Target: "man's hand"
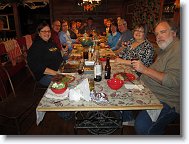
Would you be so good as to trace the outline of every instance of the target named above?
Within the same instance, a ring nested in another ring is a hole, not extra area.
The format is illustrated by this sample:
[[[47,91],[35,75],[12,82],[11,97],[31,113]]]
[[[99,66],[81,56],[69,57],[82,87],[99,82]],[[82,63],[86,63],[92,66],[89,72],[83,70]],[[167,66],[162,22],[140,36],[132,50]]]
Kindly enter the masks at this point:
[[[133,60],[131,63],[132,67],[137,71],[141,73],[145,73],[143,72],[148,68],[144,65],[143,64],[140,60]]]

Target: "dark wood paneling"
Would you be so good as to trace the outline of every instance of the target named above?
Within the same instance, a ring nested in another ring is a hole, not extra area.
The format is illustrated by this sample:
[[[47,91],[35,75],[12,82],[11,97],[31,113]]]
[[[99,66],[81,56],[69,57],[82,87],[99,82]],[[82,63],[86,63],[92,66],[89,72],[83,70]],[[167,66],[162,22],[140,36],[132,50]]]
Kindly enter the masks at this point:
[[[95,19],[102,19],[106,17],[111,17],[115,18],[122,15],[123,7],[124,6],[122,6],[125,0],[102,0],[103,2],[103,4],[96,9],[91,12],[84,12],[82,8],[81,8],[77,5],[76,0],[51,0],[52,4],[51,10],[52,9],[53,9],[52,14],[52,18],[55,19],[68,19],[68,20],[72,19],[76,19],[80,18],[81,19],[85,19],[90,16],[91,16]]]

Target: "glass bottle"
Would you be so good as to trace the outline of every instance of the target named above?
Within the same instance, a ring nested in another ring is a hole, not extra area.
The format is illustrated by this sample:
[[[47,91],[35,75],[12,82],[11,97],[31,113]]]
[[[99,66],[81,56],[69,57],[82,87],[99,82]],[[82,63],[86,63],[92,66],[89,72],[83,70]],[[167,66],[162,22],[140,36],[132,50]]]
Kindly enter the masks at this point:
[[[83,58],[80,62],[78,69],[78,72],[81,76],[84,72],[84,61]]]
[[[88,39],[87,38],[87,36],[86,29],[83,35],[84,36],[84,40]]]
[[[107,57],[106,59],[105,72],[105,79],[110,79],[111,73],[110,59],[110,57]]]
[[[98,82],[102,80],[102,66],[100,62],[99,61],[99,54],[97,54],[96,59],[94,66],[94,81]]]

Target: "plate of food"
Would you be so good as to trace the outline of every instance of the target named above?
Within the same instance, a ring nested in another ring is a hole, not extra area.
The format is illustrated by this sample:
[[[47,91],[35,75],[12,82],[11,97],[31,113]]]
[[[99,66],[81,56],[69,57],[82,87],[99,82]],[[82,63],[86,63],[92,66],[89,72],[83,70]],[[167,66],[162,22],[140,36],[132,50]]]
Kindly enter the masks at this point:
[[[113,77],[124,81],[132,81],[136,79],[135,75],[134,75],[130,73],[126,73],[122,72],[121,73],[117,73],[113,75]]]
[[[69,84],[70,83],[74,81],[75,79],[75,77],[71,75],[58,74],[56,75],[52,78],[53,83],[54,82],[61,82]]]

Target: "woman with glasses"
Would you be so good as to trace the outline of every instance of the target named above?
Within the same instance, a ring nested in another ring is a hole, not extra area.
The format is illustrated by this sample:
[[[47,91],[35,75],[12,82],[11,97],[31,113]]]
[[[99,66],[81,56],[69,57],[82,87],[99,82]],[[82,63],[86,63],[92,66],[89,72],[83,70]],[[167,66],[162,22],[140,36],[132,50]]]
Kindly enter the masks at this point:
[[[138,24],[140,25],[136,25],[133,31],[133,37],[135,37],[131,39],[127,42],[123,42],[122,45],[125,48],[120,52],[119,53],[119,58],[116,59],[116,61],[120,63],[124,63],[128,65],[129,65],[133,64],[131,62],[132,59],[137,59],[141,61],[144,65],[149,66],[153,63],[155,50],[154,49],[152,45],[147,39],[146,37],[147,33],[147,26],[142,24]]]
[[[147,26],[142,24],[138,24],[140,25],[136,25],[133,32],[133,38],[126,42],[123,42],[121,46],[125,48],[120,52],[119,53],[119,58],[116,58],[116,62],[123,63],[127,64],[132,66],[132,62],[140,60],[144,65],[148,67],[149,66],[153,63],[154,55],[154,49],[152,45],[146,38],[147,30]],[[133,115],[132,111],[124,111],[122,112],[123,122],[132,122],[134,118]],[[135,73],[139,76],[142,74],[137,72]]]
[[[39,81],[39,83],[45,86],[47,86],[50,84],[52,76],[55,75],[56,75],[58,69],[62,61],[62,58],[60,50],[52,41],[51,38],[51,30],[49,24],[46,23],[46,22],[42,22],[44,23],[39,24],[37,28],[35,40],[34,40],[32,45],[28,52],[27,58],[28,64],[31,70],[35,76],[37,81]]]

